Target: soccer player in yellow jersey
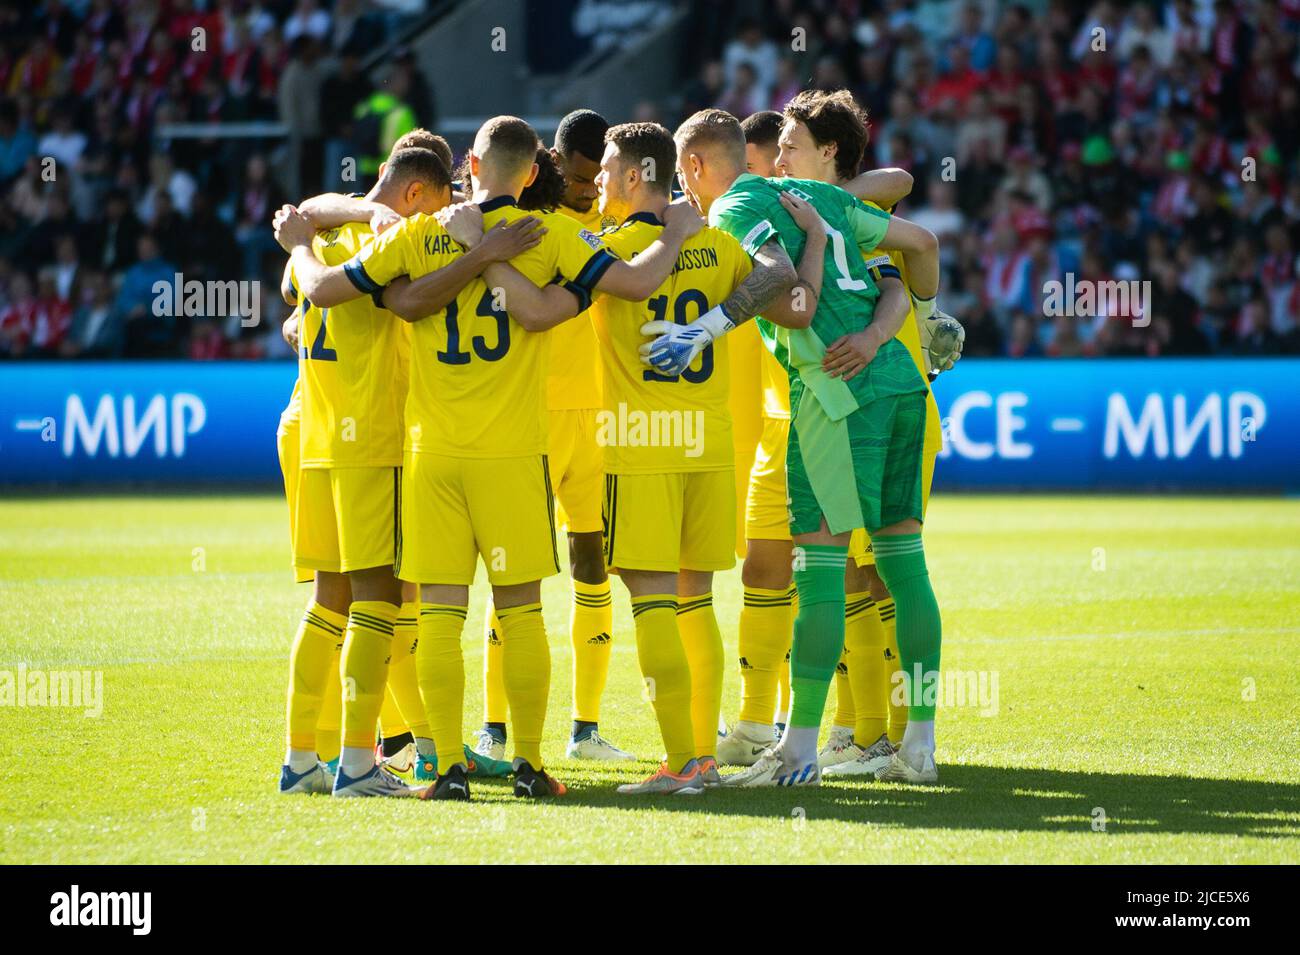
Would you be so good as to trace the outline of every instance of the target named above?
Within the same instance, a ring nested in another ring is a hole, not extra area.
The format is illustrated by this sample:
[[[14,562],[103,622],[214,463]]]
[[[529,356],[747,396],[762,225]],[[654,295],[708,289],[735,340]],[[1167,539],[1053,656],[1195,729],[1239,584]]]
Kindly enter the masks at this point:
[[[606,451],[605,541],[607,563],[618,571],[632,596],[639,659],[667,752],[665,764],[645,782],[620,787],[623,794],[696,793],[720,782],[714,757],[722,681],[722,644],[711,600],[712,573],[733,565],[735,544],[734,461],[728,414],[728,348],[707,349],[678,376],[665,377],[645,367],[646,337],[704,316],[714,320],[745,321],[759,311],[791,321],[777,300],[796,279],[793,266],[754,265],[737,241],[715,230],[706,230],[683,245],[672,274],[645,302],[627,303],[599,297],[592,312],[600,343],[605,385],[599,435]],[[601,237],[617,254],[640,261],[682,204],[670,204],[670,185],[677,152],[670,132],[657,124],[628,124],[610,129],[601,166],[601,208],[622,223]],[[512,301],[554,301],[571,315],[575,307],[557,290],[506,287]]]
[[[385,289],[383,302],[416,323],[413,330],[411,380],[407,403],[399,577],[421,583],[420,634],[416,664],[439,762],[440,777],[424,794],[433,799],[469,799],[466,761],[461,752],[464,674],[460,641],[472,579],[482,556],[503,630],[505,685],[513,726],[515,795],[532,798],[562,794],[564,787],[544,771],[541,748],[551,665],[541,616],[540,580],[558,571],[547,450],[546,370],[551,322],[540,322],[497,282],[480,279],[490,259],[481,250],[500,234],[528,234],[527,214],[515,207],[519,194],[536,174],[537,135],[525,121],[504,115],[487,121],[477,134],[470,155],[472,199],[443,225],[431,216],[416,216],[389,230],[342,267],[328,268],[315,261],[302,241],[300,218],[289,212],[276,233],[308,275],[300,279],[313,301],[328,305]],[[571,306],[568,317],[586,307],[595,289],[634,299],[646,298],[670,272],[682,242],[700,228],[699,217],[682,215],[634,264],[622,263],[574,221],[559,215],[543,216],[545,235],[503,269],[529,288],[561,278],[552,288]]]
[[[381,746],[385,767],[417,782],[431,782],[436,776],[436,759],[415,672],[414,655],[418,637],[418,588],[412,583],[402,583],[402,605],[394,629],[393,651],[386,694],[380,714]],[[403,217],[376,198],[373,188],[369,195],[328,193],[306,199],[296,208],[318,232],[358,222],[368,223],[376,233],[400,221]],[[296,382],[290,401],[282,415],[276,438],[291,513],[291,542],[295,524],[293,503],[297,489],[300,404],[300,382]],[[317,753],[331,771],[336,773],[340,747],[341,691],[336,660],[330,671],[330,679],[318,719]],[[316,581],[310,610],[320,621],[322,608],[346,619],[351,594],[346,575],[294,569],[298,581]],[[392,155],[406,148],[423,148],[432,152],[450,169],[453,163],[451,148],[444,138],[419,127],[402,135],[393,146]],[[509,764],[479,755],[473,761],[476,775],[494,776],[508,774]],[[297,351],[299,309],[285,323],[285,339]],[[287,304],[297,305],[297,292],[291,283],[291,265],[287,264],[282,291]],[[402,373],[405,377],[407,357],[404,352]],[[381,163],[380,178],[387,165]]]
[[[742,690],[740,720],[719,746],[719,760],[732,765],[752,765],[782,732],[790,701],[789,662],[795,596],[791,582],[791,551],[785,471],[785,453],[790,425],[790,403],[788,375],[765,346],[756,357],[761,383],[761,439],[746,468],[748,490],[744,513],[746,549],[742,573],[744,595],[739,628],[739,650]],[[784,117],[772,110],[751,115],[741,124],[746,140],[746,168],[751,174],[769,177],[779,176],[776,163]],[[891,205],[910,192],[912,178],[902,169],[884,169],[863,173],[852,187],[872,198]],[[861,598],[846,604],[846,626],[852,631],[865,611]],[[846,572],[847,593],[859,596],[856,567],[851,564]],[[843,678],[836,680],[843,700]]]
[[[547,395],[549,440],[548,466],[562,524],[567,530],[573,589],[570,629],[572,653],[572,725],[565,755],[572,759],[621,760],[634,758],[601,735],[598,725],[601,697],[606,683],[612,645],[612,601],[603,556],[601,501],[604,474],[602,450],[596,439],[595,419],[601,405],[601,376],[596,337],[589,316],[585,314],[552,329]],[[593,235],[612,223],[596,206],[596,183],[608,123],[598,113],[583,109],[569,113],[560,121],[547,160],[554,162],[564,179],[564,192],[553,210],[572,218]],[[500,625],[494,613],[488,615],[484,658],[485,718],[476,746],[480,754],[499,759],[504,756],[507,736],[505,691],[501,665]]]
[[[707,782],[720,783],[714,758],[724,665],[720,632],[712,604],[712,575],[734,564],[735,520],[734,458],[728,409],[730,360],[725,339],[679,376],[668,377],[646,369],[639,356],[646,323],[687,321],[724,302],[753,269],[748,256],[735,238],[707,228],[684,245],[672,274],[647,301],[636,303],[600,296],[591,309],[604,367],[604,401],[600,422],[607,472],[603,512],[607,563],[618,571],[631,593],[639,655],[667,752],[665,765],[645,782],[620,786],[620,793],[701,792]],[[670,195],[675,149],[670,131],[656,124],[638,123],[610,128],[600,169],[600,210],[621,224],[601,237],[624,260],[634,258],[659,235]]]
[[[291,262],[289,282],[300,291],[299,347],[302,414],[294,542],[294,566],[347,576],[351,595],[339,666],[344,693],[342,752],[334,780],[317,760],[315,732],[340,623],[310,609],[293,647],[288,705],[288,752],[281,776],[280,791],[322,791],[328,780],[335,796],[410,795],[405,786],[375,765],[373,743],[376,723],[385,694],[393,631],[401,602],[401,587],[393,572],[397,541],[406,332],[397,317],[367,298],[326,308],[302,293],[297,263]],[[450,175],[444,163],[429,150],[413,148],[391,155],[372,196],[400,214],[435,211],[450,200]],[[350,260],[372,235],[369,226],[353,223],[311,235],[302,247],[315,265],[317,256],[332,265]]]
[[[818,756],[826,776],[874,776],[888,765],[906,730],[907,706],[891,702],[898,662],[893,600],[878,572],[865,530],[854,533],[846,576],[847,614],[844,654],[837,672],[837,709],[829,741]],[[800,93],[785,108],[776,167],[781,175],[835,183],[869,203],[858,172],[868,139],[865,115],[847,90],[831,92],[810,90]],[[922,477],[922,503],[928,504],[936,457],[942,446],[942,431],[933,392],[927,391]],[[922,348],[922,325],[913,308],[896,336],[906,347],[923,378],[952,365],[961,352],[935,367],[930,350]],[[906,281],[901,255],[884,256],[878,253],[867,256],[873,275],[892,275]]]

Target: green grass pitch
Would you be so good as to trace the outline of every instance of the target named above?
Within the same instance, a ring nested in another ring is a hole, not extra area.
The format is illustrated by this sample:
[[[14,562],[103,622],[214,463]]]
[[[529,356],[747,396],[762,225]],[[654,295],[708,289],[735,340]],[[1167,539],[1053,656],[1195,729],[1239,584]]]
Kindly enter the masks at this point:
[[[869,783],[828,783],[819,789],[711,792],[695,799],[632,801],[614,794],[615,784],[649,773],[661,746],[649,707],[642,700],[626,591],[615,583],[615,645],[601,729],[645,760],[624,768],[594,768],[561,760],[568,719],[567,577],[547,581],[544,596],[554,662],[547,754],[570,796],[544,805],[514,800],[504,782],[476,784],[471,805],[277,796],[274,789],[281,758],[287,650],[308,591],[289,582],[284,504],[271,496],[126,496],[11,499],[0,503],[0,669],[102,669],[103,714],[94,719],[70,708],[0,707],[0,863],[291,862],[1017,862],[1300,862],[1300,592],[1300,500],[939,496],[931,509],[927,548],[945,623],[944,667],[998,674],[997,714],[969,706],[939,710],[940,787],[920,789]],[[479,723],[483,585],[476,587],[464,644],[469,668],[466,733]],[[733,660],[740,592],[738,570],[718,579],[715,602]],[[734,721],[738,706],[738,676],[728,672],[723,714]]]

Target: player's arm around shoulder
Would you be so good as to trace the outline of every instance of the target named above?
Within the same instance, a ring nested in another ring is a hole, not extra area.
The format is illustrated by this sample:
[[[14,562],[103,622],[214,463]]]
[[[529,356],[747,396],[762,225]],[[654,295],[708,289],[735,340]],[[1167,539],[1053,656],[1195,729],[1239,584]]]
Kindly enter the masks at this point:
[[[871,363],[880,348],[898,333],[909,312],[908,293],[900,277],[883,277],[879,282],[880,295],[876,303],[871,324],[865,329],[842,337],[829,345],[823,357],[822,368],[830,377],[851,380]]]
[[[882,209],[890,209],[903,199],[910,195],[914,182],[912,175],[902,168],[883,168],[862,172],[844,184],[843,188],[857,199],[874,203]]]
[[[388,228],[401,222],[402,217],[387,205],[353,195],[337,193],[323,193],[305,200],[297,208],[316,229],[320,230],[340,227],[351,222],[367,222],[375,234],[380,234]]]
[[[298,291],[303,298],[321,308],[336,306],[357,297],[366,291],[354,286],[345,271],[345,265],[328,266],[321,262],[313,248],[317,233],[308,220],[293,205],[286,205],[277,212],[274,219],[275,238],[290,256],[290,265]]]
[[[669,204],[663,216],[664,227],[658,238],[631,262],[625,262],[610,254],[612,260],[594,285],[594,289],[631,301],[642,301],[649,298],[671,274],[683,244],[701,231],[705,222],[685,200]]]
[[[821,217],[811,204],[788,192],[781,195],[780,201],[800,229],[805,232],[805,242],[796,271],[796,280],[786,294],[778,294],[762,313],[769,321],[787,328],[802,329],[811,325],[821,295],[827,234]]]
[[[526,217],[511,223],[498,222],[493,228],[483,231],[481,215],[474,206],[454,207],[442,221],[429,219],[424,228],[437,240],[426,244],[436,252],[431,258],[435,267],[414,279],[399,277],[389,282],[383,293],[383,305],[409,323],[440,313],[464,288],[492,266],[528,252],[540,242],[547,231],[536,218]]]

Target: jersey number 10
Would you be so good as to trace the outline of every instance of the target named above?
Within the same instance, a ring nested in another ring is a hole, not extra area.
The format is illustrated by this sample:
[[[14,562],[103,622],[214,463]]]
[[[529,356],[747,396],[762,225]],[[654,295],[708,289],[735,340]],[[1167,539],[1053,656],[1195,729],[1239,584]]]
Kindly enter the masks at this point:
[[[710,306],[704,293],[697,289],[686,289],[675,298],[673,310],[673,319],[677,324],[686,325],[706,312]],[[678,376],[665,376],[653,371],[643,371],[643,380],[650,382],[675,382],[681,379],[694,384],[701,384],[710,378],[714,367],[714,349],[711,343],[700,353],[701,365],[698,371],[688,368]],[[661,321],[666,319],[668,308],[668,296],[662,295],[647,300],[647,304],[653,314],[654,320]],[[690,317],[687,313],[691,305],[695,305],[695,315]]]

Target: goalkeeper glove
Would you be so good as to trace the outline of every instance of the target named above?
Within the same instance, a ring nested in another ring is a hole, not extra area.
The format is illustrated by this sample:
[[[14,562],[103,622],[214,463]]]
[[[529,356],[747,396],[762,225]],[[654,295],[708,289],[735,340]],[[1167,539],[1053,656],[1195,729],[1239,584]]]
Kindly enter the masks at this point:
[[[718,305],[688,325],[662,320],[648,322],[642,325],[641,333],[646,336],[656,336],[653,340],[642,345],[639,350],[642,362],[661,374],[670,377],[680,375],[709,344],[735,327],[723,305]]]
[[[912,301],[917,323],[924,362],[931,378],[943,371],[949,370],[960,358],[964,346],[965,330],[957,320],[938,310],[934,298],[919,299],[913,294]]]

